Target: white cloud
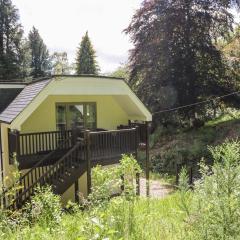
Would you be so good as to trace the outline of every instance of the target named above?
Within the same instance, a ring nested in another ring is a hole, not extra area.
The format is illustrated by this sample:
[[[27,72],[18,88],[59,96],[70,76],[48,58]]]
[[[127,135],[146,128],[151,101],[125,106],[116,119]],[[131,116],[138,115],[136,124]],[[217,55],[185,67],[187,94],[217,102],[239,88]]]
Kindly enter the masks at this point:
[[[128,51],[132,46],[127,36],[122,31],[128,26],[135,11],[139,7],[142,0],[67,0],[12,0],[19,10],[20,14],[21,22],[24,27],[26,35],[33,25],[38,29],[46,44],[51,51],[67,51],[70,61],[74,61],[76,50],[80,42],[82,37],[88,29],[89,35],[97,52],[98,59],[102,72],[107,72],[112,71],[122,63],[127,61]]]

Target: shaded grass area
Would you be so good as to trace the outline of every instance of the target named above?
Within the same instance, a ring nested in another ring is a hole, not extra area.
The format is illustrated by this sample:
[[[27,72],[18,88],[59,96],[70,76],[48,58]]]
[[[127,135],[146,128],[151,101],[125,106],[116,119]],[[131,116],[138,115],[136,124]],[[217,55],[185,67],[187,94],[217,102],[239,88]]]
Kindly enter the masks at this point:
[[[183,164],[196,166],[203,157],[208,159],[211,165],[211,157],[208,150],[208,146],[215,146],[222,143],[227,139],[238,139],[240,135],[240,124],[239,115],[226,114],[219,117],[214,120],[208,122],[202,127],[198,129],[178,130],[178,133],[172,129],[164,129],[160,128],[151,136],[152,142],[151,157],[152,165],[152,169],[154,172],[161,173],[175,174],[176,168],[176,164]]]

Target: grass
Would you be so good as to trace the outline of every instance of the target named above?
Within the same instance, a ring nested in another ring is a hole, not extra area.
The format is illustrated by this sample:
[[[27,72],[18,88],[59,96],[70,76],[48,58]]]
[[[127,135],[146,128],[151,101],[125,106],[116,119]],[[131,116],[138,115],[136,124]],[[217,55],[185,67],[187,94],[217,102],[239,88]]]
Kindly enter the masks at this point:
[[[180,200],[180,195],[176,193],[161,200],[141,198],[133,202],[130,202],[121,197],[115,198],[111,200],[107,207],[94,209],[82,212],[78,211],[72,214],[64,214],[61,221],[52,230],[48,228],[36,225],[32,228],[28,226],[15,229],[15,231],[3,236],[6,239],[32,239],[36,240],[49,239],[69,240],[108,239],[129,239],[148,240],[161,239],[168,240],[180,239],[184,232],[184,219],[186,216],[184,212],[182,212],[178,204]]]
[[[167,173],[159,173],[151,172],[150,175],[150,179],[152,180],[156,180],[160,182],[161,184],[166,185],[172,186],[176,184],[176,177],[175,175],[171,175]]]
[[[203,127],[196,129],[190,129],[183,131],[178,132],[174,131],[166,132],[166,130],[157,130],[156,136],[152,136],[151,139],[154,139],[154,146],[151,150],[152,170],[159,173],[163,172],[167,172],[170,174],[174,174],[175,170],[175,163],[184,163],[197,165],[203,156],[211,161],[211,157],[209,155],[208,146],[215,146],[222,143],[227,139],[237,139],[240,134],[240,129],[239,112],[234,112],[227,114],[225,114],[217,118],[206,123]]]

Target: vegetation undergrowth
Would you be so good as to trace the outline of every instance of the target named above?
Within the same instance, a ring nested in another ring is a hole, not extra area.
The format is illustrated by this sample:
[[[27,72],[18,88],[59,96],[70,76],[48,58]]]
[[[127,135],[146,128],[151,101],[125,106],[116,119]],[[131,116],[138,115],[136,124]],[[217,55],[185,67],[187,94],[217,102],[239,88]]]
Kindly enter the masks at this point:
[[[223,143],[225,140],[230,139],[237,140],[240,133],[239,111],[228,110],[228,112],[219,116],[219,117],[213,120],[206,122],[204,126],[196,129],[191,129],[179,131],[174,130],[170,128],[159,127],[151,136],[152,146],[151,153],[152,171],[159,174],[175,175],[176,169],[176,164],[184,164],[194,166],[194,171],[196,174],[199,170],[198,165],[201,157],[205,157],[209,164],[213,164],[213,159],[208,149],[208,146],[216,146]]]
[[[50,188],[39,189],[26,210],[19,214],[18,221],[10,219],[6,216],[0,218],[0,238],[11,239],[79,239],[83,240],[96,239],[114,240],[120,239],[149,240],[156,239],[201,240],[240,239],[240,224],[238,220],[240,216],[240,199],[239,195],[240,189],[240,141],[227,141],[217,147],[209,147],[210,154],[214,161],[213,166],[207,166],[203,159],[200,164],[201,178],[192,186],[188,186],[188,176],[186,168],[181,169],[178,190],[174,193],[162,199],[144,198],[136,195],[135,186],[135,175],[141,171],[135,159],[130,156],[124,156],[120,167],[113,169],[109,169],[99,166],[93,170],[93,181],[92,194],[85,204],[85,210],[76,204],[71,204],[71,211],[63,211],[60,206],[60,199],[51,193]],[[114,183],[117,188],[121,187],[123,180],[119,180],[119,175],[124,175],[125,186],[121,195],[111,199],[109,193]]]

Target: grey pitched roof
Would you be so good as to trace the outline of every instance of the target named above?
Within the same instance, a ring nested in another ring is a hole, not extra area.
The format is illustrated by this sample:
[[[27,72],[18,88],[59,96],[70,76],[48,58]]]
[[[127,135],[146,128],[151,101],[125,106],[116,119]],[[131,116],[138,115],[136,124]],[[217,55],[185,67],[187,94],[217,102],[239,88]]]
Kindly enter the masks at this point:
[[[0,121],[7,123],[11,123],[25,108],[25,107],[29,105],[32,101],[43,89],[51,80],[49,79],[46,80],[38,81],[30,84],[26,86],[25,87],[13,101],[8,106],[0,115]]]
[[[0,114],[13,100],[22,90],[21,88],[8,88],[10,89],[3,88],[1,89],[0,87]]]

